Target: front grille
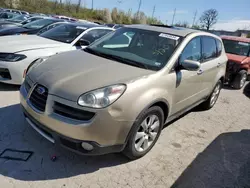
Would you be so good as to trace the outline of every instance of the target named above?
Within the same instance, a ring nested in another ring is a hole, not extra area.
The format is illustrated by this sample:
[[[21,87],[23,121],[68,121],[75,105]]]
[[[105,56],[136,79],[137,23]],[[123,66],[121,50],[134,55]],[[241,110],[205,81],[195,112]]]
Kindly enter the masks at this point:
[[[9,70],[5,68],[0,68],[0,77],[4,78],[5,79],[11,79],[11,76]]]
[[[56,102],[55,103],[53,107],[54,113],[58,114],[65,117],[77,120],[86,121],[87,121],[93,118],[95,114],[95,113],[78,109],[72,107]]]
[[[32,105],[37,109],[42,112],[46,111],[45,110],[48,94],[48,89],[41,85],[37,85],[32,92],[32,94],[30,96],[29,100]]]

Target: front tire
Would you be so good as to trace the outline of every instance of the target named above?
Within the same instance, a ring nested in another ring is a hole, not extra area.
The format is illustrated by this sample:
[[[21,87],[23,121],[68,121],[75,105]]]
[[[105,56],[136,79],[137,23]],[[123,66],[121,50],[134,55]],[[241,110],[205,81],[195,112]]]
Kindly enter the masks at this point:
[[[222,82],[223,81],[219,80],[213,90],[211,94],[207,100],[201,104],[201,108],[204,110],[208,110],[212,108],[215,104],[219,96],[222,86]]]
[[[125,148],[123,152],[128,158],[133,159],[131,160],[137,159],[147,154],[152,148],[154,146],[160,135],[163,127],[164,121],[164,114],[161,108],[157,106],[153,106],[145,111],[138,117],[133,126],[127,143]]]
[[[241,89],[245,84],[247,80],[247,71],[243,70],[242,70],[240,71],[239,71],[233,81],[232,86],[233,88],[237,89]]]

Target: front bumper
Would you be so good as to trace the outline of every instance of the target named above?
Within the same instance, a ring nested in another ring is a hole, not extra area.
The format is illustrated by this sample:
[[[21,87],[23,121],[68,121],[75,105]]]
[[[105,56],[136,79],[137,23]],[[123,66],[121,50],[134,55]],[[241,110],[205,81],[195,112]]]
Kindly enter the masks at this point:
[[[125,145],[119,144],[121,145],[106,146],[102,146],[95,142],[91,141],[85,141],[73,139],[60,134],[48,128],[37,121],[33,118],[23,109],[24,115],[26,120],[34,130],[35,130],[41,135],[45,138],[52,143],[70,150],[79,154],[88,155],[101,155],[111,153],[121,152],[124,148]],[[82,142],[90,144],[93,148],[92,150],[88,150],[84,149],[81,145]]]
[[[120,152],[124,148],[128,134],[133,123],[134,122],[128,121],[123,121],[122,119],[116,118],[116,114],[123,112],[112,112],[112,109],[91,110],[95,113],[95,115],[91,120],[87,121],[81,121],[68,118],[61,115],[56,114],[53,110],[53,106],[55,102],[59,102],[66,105],[71,107],[83,109],[76,104],[78,103],[71,101],[49,94],[47,99],[45,112],[40,112],[35,109],[32,105],[29,100],[29,94],[25,88],[23,84],[20,89],[20,99],[23,110],[28,121],[32,126],[37,131],[46,138],[52,142],[58,143],[72,150],[85,154],[89,154],[91,155],[108,153],[115,152]],[[87,142],[94,146],[94,150],[90,152],[87,152],[82,149],[80,145],[81,142]],[[63,144],[61,138],[63,138],[71,143],[70,145],[76,145],[73,147],[69,147],[65,146],[65,141]],[[89,110],[91,109],[84,109],[85,110]]]
[[[23,81],[23,74],[25,69],[22,66],[22,61],[18,62],[8,62],[0,61],[0,71],[3,70],[9,74],[10,74],[10,77],[5,77],[1,76],[1,71],[0,74],[0,82],[6,83],[9,84],[21,85]]]

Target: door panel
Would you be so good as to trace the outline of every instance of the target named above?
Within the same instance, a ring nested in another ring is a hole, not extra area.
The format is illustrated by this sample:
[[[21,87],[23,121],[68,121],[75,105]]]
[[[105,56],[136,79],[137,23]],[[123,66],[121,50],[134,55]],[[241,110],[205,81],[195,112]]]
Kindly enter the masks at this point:
[[[184,69],[176,71],[177,82],[176,83],[176,88],[174,97],[173,102],[173,111],[172,109],[173,114],[182,110],[190,106],[195,103],[201,99],[201,91],[202,83],[200,79],[199,69],[198,71],[194,71],[182,70]],[[179,64],[180,67],[183,62],[184,64],[184,60],[189,60],[200,61],[201,59],[201,38],[199,37],[195,37],[190,41],[184,49],[180,57]]]
[[[202,73],[200,76],[202,83],[202,89],[201,87],[203,97],[204,97],[208,96],[211,92],[214,86],[214,80],[216,77],[219,70],[220,64],[219,59],[221,58],[217,58],[217,51],[216,42],[215,38],[214,38],[207,36],[203,36],[202,39],[202,62],[201,67]]]
[[[172,114],[176,113],[190,106],[201,99],[201,83],[197,71],[193,71],[181,70],[177,72],[176,73],[177,80],[176,85],[175,94],[173,100],[173,107]]]

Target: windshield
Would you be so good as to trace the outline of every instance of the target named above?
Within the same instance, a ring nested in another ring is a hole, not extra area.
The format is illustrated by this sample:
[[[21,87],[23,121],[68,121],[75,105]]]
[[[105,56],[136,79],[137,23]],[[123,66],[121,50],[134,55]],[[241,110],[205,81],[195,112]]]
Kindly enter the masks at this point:
[[[86,28],[77,26],[69,24],[63,24],[65,25],[60,25],[49,30],[39,35],[39,36],[53,40],[66,43],[70,43],[74,40],[88,28]]]
[[[154,70],[159,70],[166,65],[175,50],[177,46],[181,41],[181,37],[164,33],[139,29],[131,28],[122,28],[107,35],[101,39],[89,46],[86,51],[94,54],[113,59],[119,62],[143,68]]]
[[[223,39],[223,41],[226,53],[235,54],[237,55],[248,56],[250,48],[250,43],[235,41],[231,40]]]
[[[21,16],[17,16],[13,18],[8,20],[9,21],[16,22],[20,22],[28,19],[27,15],[19,15]]]
[[[43,27],[51,24],[57,22],[56,20],[50,19],[39,19],[41,20],[37,20],[24,25],[23,26],[24,28],[31,29],[39,29],[43,28]]]

